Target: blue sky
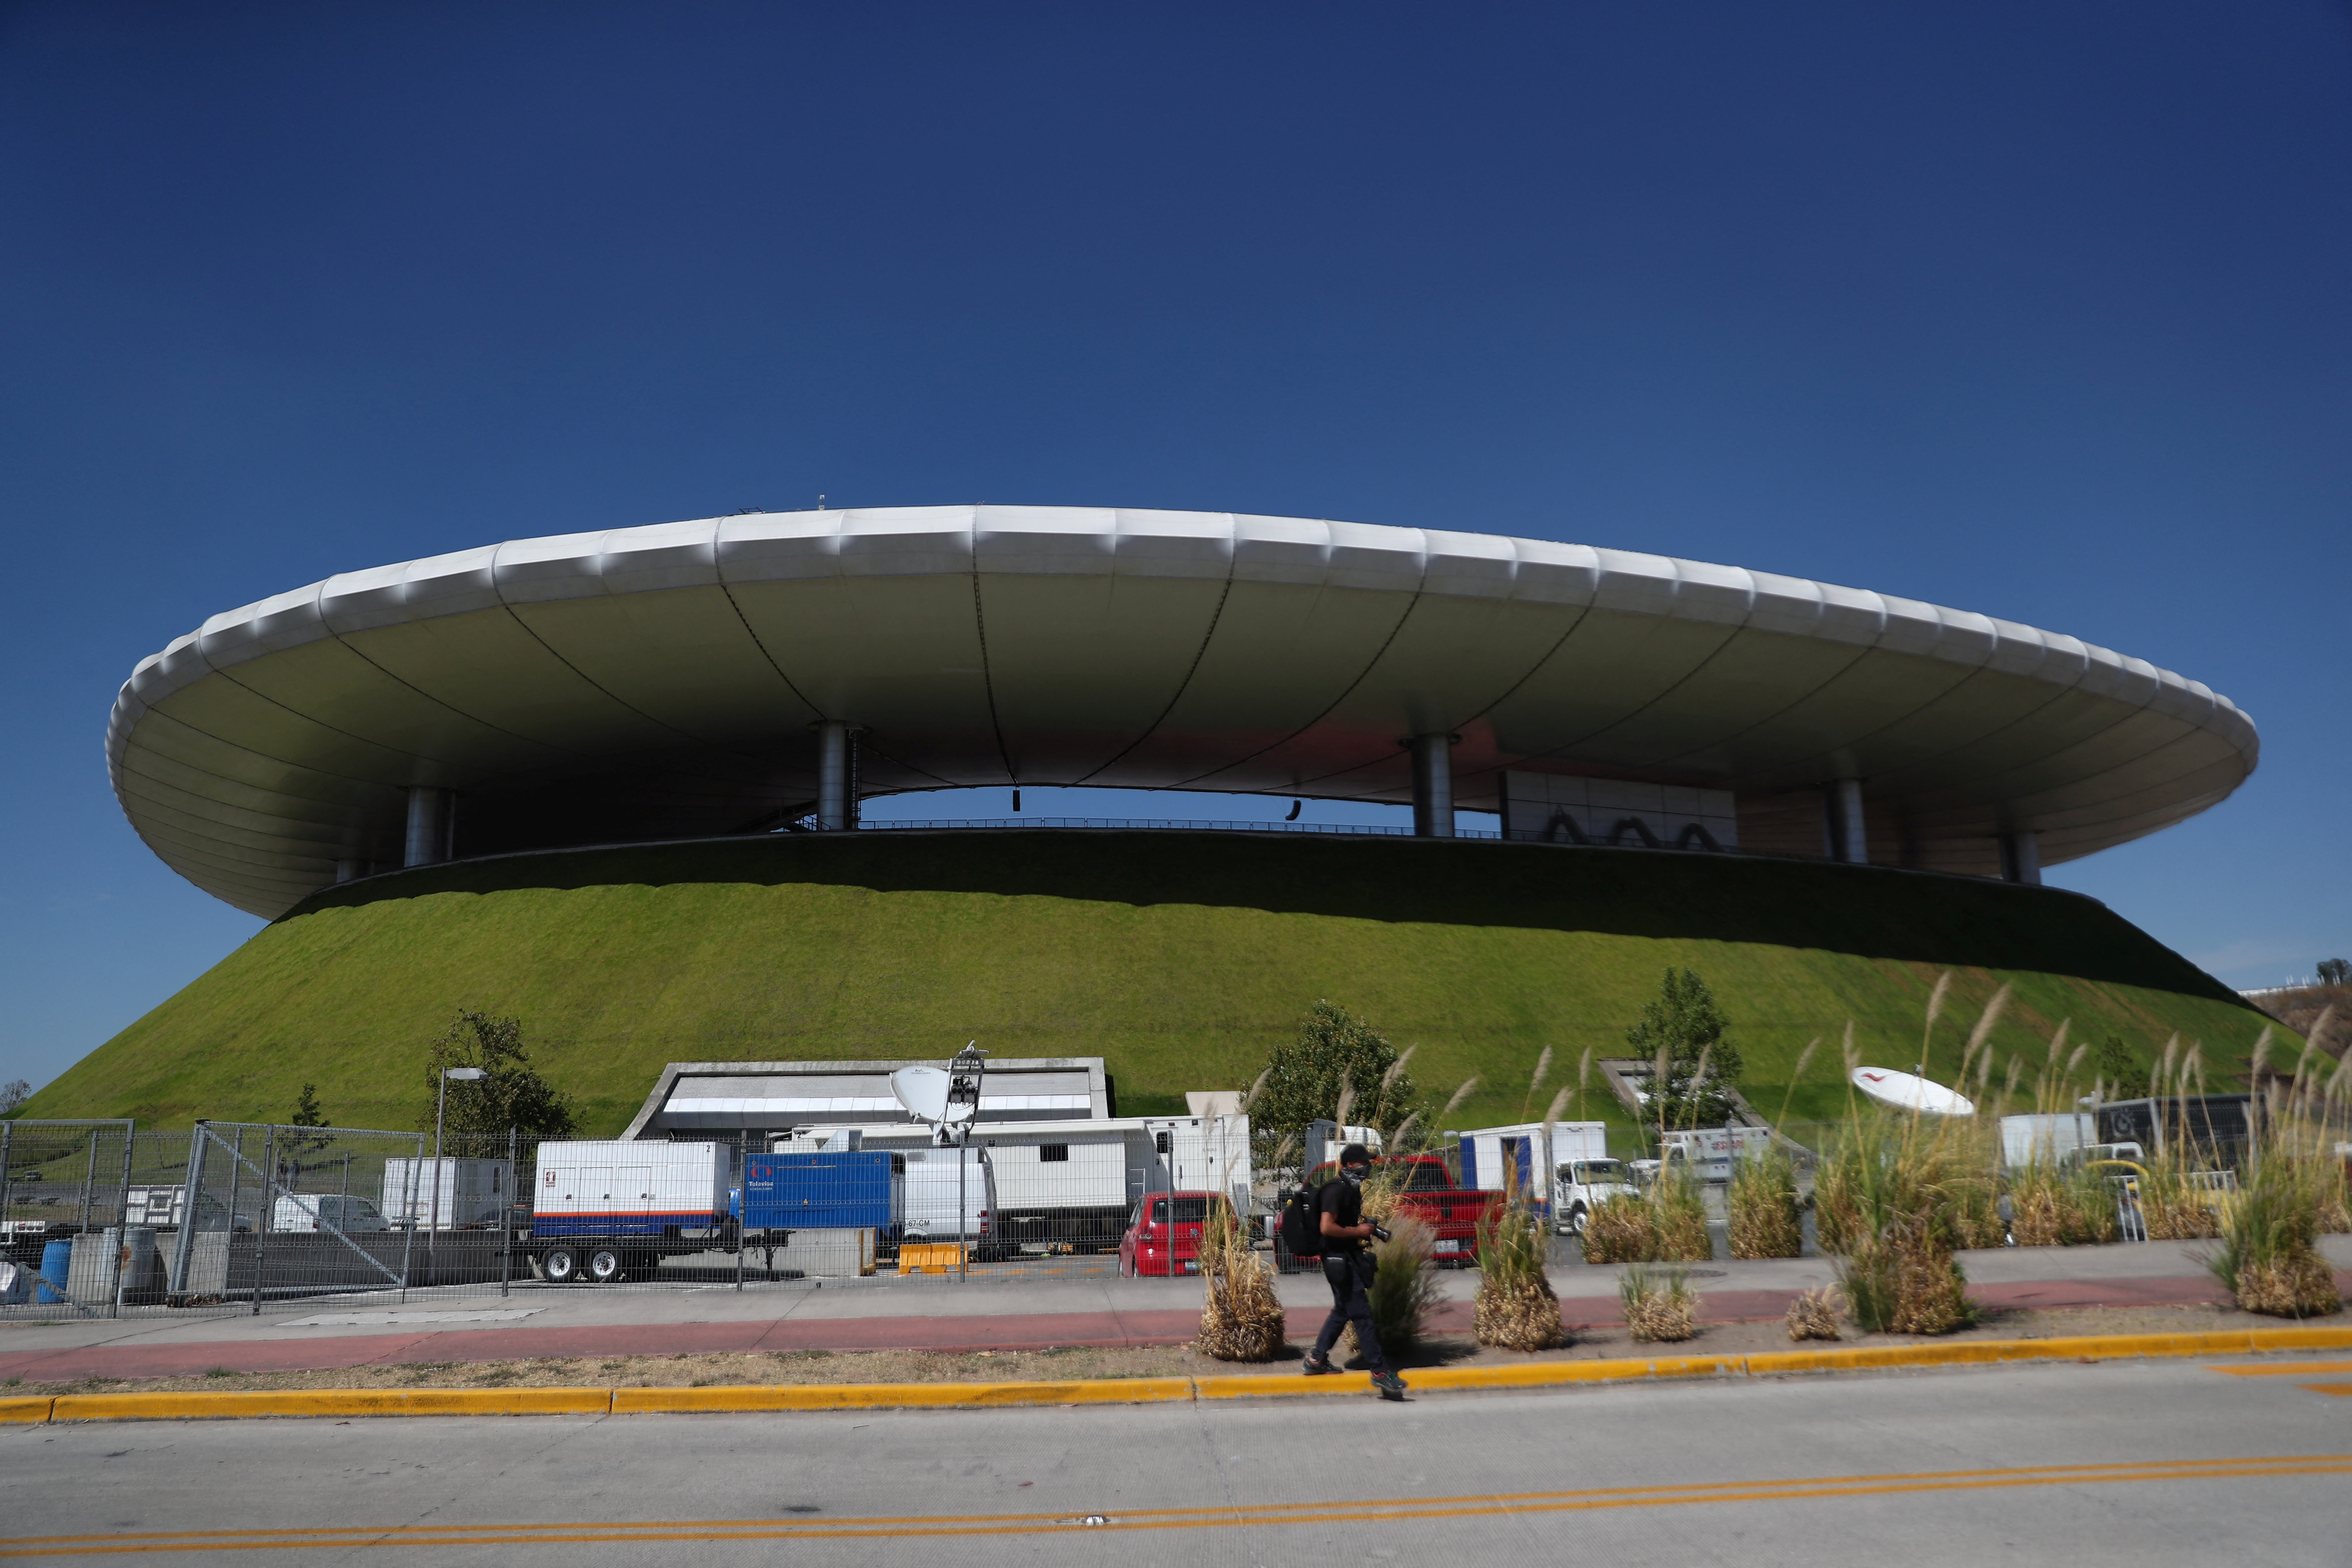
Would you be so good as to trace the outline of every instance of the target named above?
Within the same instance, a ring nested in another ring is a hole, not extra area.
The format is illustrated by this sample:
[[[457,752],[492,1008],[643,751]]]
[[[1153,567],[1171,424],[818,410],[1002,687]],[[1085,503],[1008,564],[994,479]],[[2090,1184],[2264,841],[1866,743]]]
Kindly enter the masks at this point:
[[[343,570],[512,537],[768,508],[985,500],[1235,510],[1505,531],[1717,560],[1908,595],[2073,633],[2206,680],[2262,726],[2263,768],[2230,803],[2165,834],[2054,871],[2239,985],[2272,982],[2352,948],[2346,706],[2352,441],[2352,12],[2334,5],[102,5],[0,6],[0,621],[7,765],[0,773],[0,1076],[46,1081],[257,929],[165,870],[126,828],[101,765],[107,708],[134,662],[215,611]]]

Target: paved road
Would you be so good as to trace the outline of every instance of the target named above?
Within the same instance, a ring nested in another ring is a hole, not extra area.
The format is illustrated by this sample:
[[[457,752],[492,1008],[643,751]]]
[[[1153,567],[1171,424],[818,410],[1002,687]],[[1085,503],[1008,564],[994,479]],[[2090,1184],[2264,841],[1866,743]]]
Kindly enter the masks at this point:
[[[1596,1563],[1879,1564],[2343,1564],[2352,1560],[2352,1361],[2122,1363],[1420,1398],[1399,1406],[1359,1399],[1039,1410],[724,1416],[119,1424],[0,1429],[0,1556],[121,1552],[206,1565],[266,1546],[285,1564],[371,1558],[536,1567],[774,1562],[846,1565],[940,1558],[1049,1564]]]

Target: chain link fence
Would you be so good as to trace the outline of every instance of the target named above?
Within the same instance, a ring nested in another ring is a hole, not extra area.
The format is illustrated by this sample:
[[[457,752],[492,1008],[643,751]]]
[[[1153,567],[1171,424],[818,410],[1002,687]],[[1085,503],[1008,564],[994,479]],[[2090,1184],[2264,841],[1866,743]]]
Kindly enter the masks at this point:
[[[887,1273],[1039,1276],[1189,1271],[1146,1215],[1147,1202],[1176,1193],[1179,1220],[1215,1193],[1253,1215],[1246,1128],[1214,1139],[1172,1121],[1167,1131],[1070,1129],[1021,1137],[985,1128],[968,1152],[934,1146],[921,1128],[877,1130],[881,1135],[733,1133],[678,1142],[558,1141],[511,1133],[427,1132],[203,1121],[187,1131],[142,1131],[130,1121],[0,1121],[0,1319],[35,1320],[374,1308],[572,1289],[765,1289]]]

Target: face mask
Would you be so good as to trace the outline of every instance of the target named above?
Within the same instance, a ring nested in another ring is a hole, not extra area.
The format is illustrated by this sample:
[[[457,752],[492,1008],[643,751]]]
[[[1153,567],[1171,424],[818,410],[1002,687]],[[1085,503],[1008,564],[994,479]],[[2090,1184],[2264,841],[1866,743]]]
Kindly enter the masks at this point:
[[[1360,1186],[1366,1177],[1366,1171],[1361,1167],[1344,1167],[1341,1172],[1342,1179],[1350,1184]]]

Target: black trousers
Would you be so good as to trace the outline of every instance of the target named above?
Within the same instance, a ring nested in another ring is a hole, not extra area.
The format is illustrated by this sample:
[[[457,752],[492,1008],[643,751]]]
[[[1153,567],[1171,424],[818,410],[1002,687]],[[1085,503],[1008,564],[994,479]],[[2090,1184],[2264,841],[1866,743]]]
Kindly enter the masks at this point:
[[[1322,1261],[1323,1272],[1333,1295],[1333,1307],[1317,1338],[1313,1353],[1318,1360],[1327,1359],[1344,1326],[1352,1321],[1366,1368],[1377,1373],[1386,1366],[1372,1319],[1368,1294],[1376,1263],[1369,1249],[1349,1255],[1327,1255]]]

